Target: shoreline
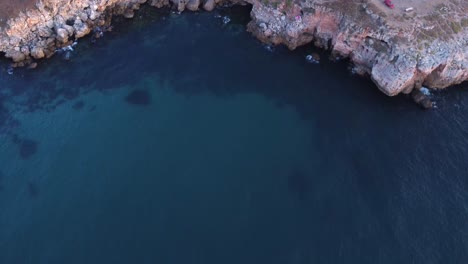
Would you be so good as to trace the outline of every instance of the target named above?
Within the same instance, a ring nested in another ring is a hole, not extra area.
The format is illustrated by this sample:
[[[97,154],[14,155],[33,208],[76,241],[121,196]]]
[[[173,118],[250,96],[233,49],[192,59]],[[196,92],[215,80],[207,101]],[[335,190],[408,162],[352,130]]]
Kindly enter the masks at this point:
[[[468,79],[468,15],[462,13],[448,14],[455,19],[452,23],[454,32],[440,31],[440,35],[422,37],[421,32],[428,28],[427,16],[420,17],[416,15],[410,20],[401,22],[395,21],[371,0],[363,0],[358,3],[337,3],[340,1],[290,1],[282,2],[250,0],[245,1],[195,0],[148,0],[80,0],[71,2],[55,0],[43,0],[36,8],[20,13],[17,17],[9,19],[6,26],[0,30],[0,54],[12,60],[14,68],[33,64],[38,60],[53,56],[57,49],[71,45],[75,40],[91,34],[98,38],[103,31],[110,30],[113,16],[119,15],[130,19],[143,3],[159,8],[169,7],[180,12],[187,10],[192,11],[202,10],[211,11],[217,6],[224,5],[248,4],[252,6],[251,19],[247,26],[247,30],[262,42],[274,45],[284,45],[292,50],[300,46],[311,43],[330,52],[334,58],[349,58],[353,65],[353,71],[361,75],[368,75],[380,90],[388,96],[413,93],[414,97],[421,97],[420,90],[422,86],[434,89],[438,89],[462,83]],[[460,1],[460,10],[465,12],[467,4]],[[414,31],[403,31],[405,26],[411,26]],[[435,20],[432,31],[439,22]],[[437,6],[439,10],[443,7]]]

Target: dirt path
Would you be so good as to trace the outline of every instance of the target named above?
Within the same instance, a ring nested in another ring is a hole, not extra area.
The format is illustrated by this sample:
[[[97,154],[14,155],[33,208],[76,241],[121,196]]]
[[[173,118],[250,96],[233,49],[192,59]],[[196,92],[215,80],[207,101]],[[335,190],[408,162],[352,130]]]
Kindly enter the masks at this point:
[[[460,33],[464,26],[462,21],[467,21],[468,5],[468,1],[464,0],[429,0],[425,1],[415,0],[391,0],[395,7],[391,9],[384,4],[384,0],[367,0],[369,4],[373,6],[380,15],[386,17],[387,24],[399,29],[419,32],[420,39],[433,38],[449,39],[452,33]],[[405,10],[412,7],[410,12]]]
[[[448,0],[429,0],[425,1],[417,0],[392,0],[392,2],[395,6],[395,8],[391,9],[385,5],[383,0],[368,0],[376,6],[387,15],[402,15],[407,12],[404,10],[411,7],[415,10],[411,11],[419,15],[423,15],[428,14],[435,10],[437,6],[444,5],[448,5],[446,4],[451,2]]]
[[[384,0],[367,0],[388,16],[398,17],[405,16],[414,16],[421,17],[433,15],[445,14],[455,12],[459,14],[466,14],[468,11],[468,1],[464,0],[429,0],[425,1],[417,0],[391,0],[395,7],[394,9],[389,8],[384,4]],[[407,8],[413,8],[413,11],[406,11]]]

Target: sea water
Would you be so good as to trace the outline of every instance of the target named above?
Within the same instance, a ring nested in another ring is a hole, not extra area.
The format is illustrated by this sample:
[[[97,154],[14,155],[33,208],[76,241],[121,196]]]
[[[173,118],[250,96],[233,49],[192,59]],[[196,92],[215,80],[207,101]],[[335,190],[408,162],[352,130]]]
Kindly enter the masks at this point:
[[[305,57],[316,51],[309,45],[292,52],[282,47],[264,46],[247,33],[248,8],[177,14],[166,10],[144,9],[131,21],[115,21],[113,30],[97,40],[83,39],[67,54],[59,53],[33,70],[15,69],[10,76],[4,61],[0,73],[0,264],[145,263],[255,264],[356,263],[468,263],[468,88],[464,85],[433,94],[438,109],[423,112],[405,96],[387,98],[367,79],[351,75],[346,62],[330,62],[327,53],[319,51],[320,64],[309,64]]]

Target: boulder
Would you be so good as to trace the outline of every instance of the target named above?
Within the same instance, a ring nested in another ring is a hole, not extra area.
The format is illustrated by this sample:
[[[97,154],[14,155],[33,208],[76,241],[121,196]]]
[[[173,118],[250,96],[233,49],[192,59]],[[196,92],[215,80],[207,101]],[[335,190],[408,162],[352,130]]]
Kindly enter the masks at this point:
[[[96,11],[92,9],[91,9],[89,13],[89,19],[94,20],[98,18],[99,17],[99,13]]]
[[[26,55],[24,56],[29,56],[30,54],[30,50],[28,46],[22,46],[20,49],[20,51],[24,54]]]
[[[186,0],[171,0],[175,6],[178,11],[181,12],[185,10],[186,2]]]
[[[14,51],[7,52],[5,56],[10,58],[15,62],[20,62],[25,60],[26,58],[25,54],[21,53],[23,52],[12,50]]]
[[[59,28],[56,33],[57,35],[57,40],[63,43],[69,42],[68,41],[68,32],[67,30],[63,28]]]
[[[69,36],[72,36],[74,33],[74,28],[72,26],[68,25],[63,25],[63,28],[67,30]]]
[[[306,56],[306,61],[310,63],[317,64],[320,62],[320,55],[317,53],[313,53]]]
[[[216,5],[214,0],[205,0],[203,5],[203,9],[207,11],[211,11],[215,8],[215,4]]]
[[[78,15],[79,19],[82,21],[87,21],[88,19],[88,15],[86,11],[81,11]]]
[[[81,23],[76,23],[74,24],[75,32],[75,38],[79,38],[83,37],[88,34],[90,33],[91,29],[86,23],[82,23],[80,20]]]
[[[149,3],[152,6],[159,8],[161,8],[167,5],[168,4],[168,0],[150,0]]]
[[[418,89],[413,89],[413,92],[412,90],[411,95],[414,101],[419,105],[425,109],[429,109],[433,107],[433,103],[431,100],[428,95],[424,94],[423,92]]]
[[[40,59],[45,57],[45,54],[43,48],[35,46],[31,50],[31,56],[36,59]]]
[[[189,0],[187,4],[186,3],[186,8],[191,11],[197,11],[200,5],[200,0]]]

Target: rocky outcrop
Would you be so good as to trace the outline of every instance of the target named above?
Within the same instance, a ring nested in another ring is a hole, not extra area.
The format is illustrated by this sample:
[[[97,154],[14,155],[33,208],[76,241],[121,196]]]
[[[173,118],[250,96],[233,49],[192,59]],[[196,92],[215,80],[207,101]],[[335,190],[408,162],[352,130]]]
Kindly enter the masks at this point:
[[[444,88],[451,85],[460,83],[468,79],[468,31],[466,10],[461,2],[461,13],[447,13],[445,17],[454,25],[460,25],[458,32],[450,28],[441,28],[438,21],[430,21],[424,17],[398,23],[390,23],[387,19],[368,3],[373,1],[349,2],[340,7],[316,1],[303,1],[286,7],[286,1],[276,6],[258,4],[253,6],[252,15],[253,20],[249,25],[249,30],[262,41],[277,44],[285,44],[291,49],[312,42],[316,45],[330,50],[334,56],[349,58],[353,63],[355,72],[361,74],[368,74],[381,91],[391,96],[401,93],[410,93],[414,87],[419,88],[423,85],[433,88]],[[427,27],[431,29],[432,37],[425,35]],[[438,19],[444,19],[444,15],[439,13]]]
[[[343,1],[337,0],[303,0],[299,1],[249,0],[239,0],[239,4],[247,2],[253,5],[248,31],[264,42],[275,45],[283,44],[292,49],[309,43],[330,50],[334,57],[349,58],[354,66],[353,71],[359,74],[368,74],[381,91],[391,96],[401,93],[410,93],[415,87],[419,89],[422,85],[432,88],[442,88],[468,80],[468,21],[466,6],[462,0],[452,0],[452,6],[435,6],[436,18],[431,10],[419,15],[390,13],[384,11],[375,4],[376,0]],[[0,30],[0,51],[15,62],[15,66],[23,66],[35,60],[52,56],[57,48],[65,46],[97,29],[104,30],[110,25],[110,19],[114,14],[130,18],[134,16],[134,12],[144,2],[156,7],[170,6],[179,11],[187,10],[195,11],[201,8],[211,12],[220,0],[42,0],[37,3],[35,8],[26,10],[8,21],[6,27]]]

